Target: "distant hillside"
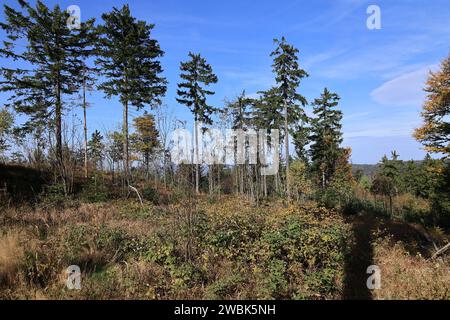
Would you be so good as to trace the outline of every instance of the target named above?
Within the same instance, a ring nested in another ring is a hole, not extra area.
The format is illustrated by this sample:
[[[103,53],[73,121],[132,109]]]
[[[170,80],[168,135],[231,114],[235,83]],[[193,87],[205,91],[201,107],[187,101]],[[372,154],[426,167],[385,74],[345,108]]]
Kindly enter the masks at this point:
[[[354,175],[358,170],[361,170],[362,171],[364,175],[371,176],[375,175],[379,169],[379,164],[352,164],[352,171]]]

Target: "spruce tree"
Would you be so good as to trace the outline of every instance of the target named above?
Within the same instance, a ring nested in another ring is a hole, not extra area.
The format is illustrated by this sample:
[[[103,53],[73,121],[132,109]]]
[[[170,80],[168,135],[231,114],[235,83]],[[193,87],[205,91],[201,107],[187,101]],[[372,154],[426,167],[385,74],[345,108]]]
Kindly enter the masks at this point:
[[[296,91],[300,83],[301,79],[309,75],[304,70],[300,68],[297,55],[299,50],[286,42],[286,40],[283,36],[280,40],[274,38],[274,43],[278,46],[271,54],[274,60],[272,65],[273,71],[276,75],[276,92],[281,99],[283,104],[284,124],[284,140],[286,163],[286,192],[288,203],[290,200],[289,165],[289,126],[292,122],[307,121],[303,108],[307,103],[305,98]]]
[[[89,156],[92,160],[94,164],[94,167],[98,168],[99,164],[101,165],[101,163],[103,159],[104,158],[103,153],[105,147],[103,141],[103,137],[99,131],[95,130],[92,134],[90,141],[88,143],[88,150]]]
[[[68,23],[69,13],[62,9],[57,5],[51,10],[42,2],[38,0],[34,7],[24,0],[18,0],[20,10],[4,5],[5,23],[0,23],[0,28],[5,31],[7,39],[0,50],[0,56],[17,66],[19,61],[24,63],[24,67],[2,67],[0,71],[2,78],[0,90],[13,92],[9,99],[9,103],[19,112],[28,115],[29,119],[22,127],[30,131],[37,125],[54,127],[56,146],[56,157],[60,165],[64,165],[63,160],[62,131],[62,121],[65,96],[74,94],[77,90],[77,85],[84,61],[92,52],[92,46],[96,37],[92,27],[94,19],[80,24],[79,28],[72,28]]]
[[[310,149],[312,164],[312,170],[318,173],[323,189],[328,185],[335,171],[337,161],[341,155],[342,151],[340,145],[343,139],[341,129],[342,112],[334,109],[338,104],[339,96],[335,93],[330,92],[326,87],[320,97],[314,100],[313,107],[313,112],[316,117],[312,121],[311,135],[310,139],[312,142]]]
[[[189,55],[190,60],[185,62],[181,62],[180,67],[181,72],[180,77],[183,81],[178,84],[177,99],[178,103],[186,105],[190,110],[194,116],[195,144],[196,171],[195,184],[196,193],[199,193],[200,158],[198,145],[198,126],[199,122],[210,126],[213,122],[212,115],[217,109],[207,104],[206,97],[215,93],[207,88],[210,85],[218,82],[217,76],[213,72],[211,65],[207,63],[206,59],[197,54],[190,52]]]
[[[226,108],[229,112],[232,119],[232,129],[240,129],[244,130],[249,124],[251,119],[251,109],[253,105],[253,99],[246,96],[245,90],[243,90],[241,94],[238,95],[234,101],[228,102]]]
[[[128,121],[129,107],[133,105],[138,111],[146,105],[155,106],[161,103],[160,98],[166,93],[166,79],[160,76],[163,70],[159,60],[164,54],[157,41],[150,36],[154,25],[137,19],[132,16],[128,5],[124,5],[120,10],[114,7],[111,12],[102,15],[103,23],[98,29],[99,34],[98,49],[99,56],[96,62],[106,80],[98,87],[105,92],[107,97],[118,96],[123,106],[124,169],[126,181],[129,179],[129,146]]]
[[[395,150],[391,152],[391,160],[385,154],[381,160],[379,176],[383,178],[379,181],[383,182],[383,188],[384,194],[388,196],[389,200],[390,213],[393,214],[393,197],[399,193],[399,187],[402,168],[402,161],[398,160],[399,156]]]
[[[278,88],[273,87],[268,90],[264,91],[259,91],[258,94],[260,94],[260,98],[254,102],[254,106],[252,114],[253,116],[253,122],[258,128],[265,129],[278,129],[284,125],[283,112],[283,101],[282,97],[278,94]],[[280,139],[284,138],[284,132],[281,132]],[[291,117],[291,121],[293,120]]]

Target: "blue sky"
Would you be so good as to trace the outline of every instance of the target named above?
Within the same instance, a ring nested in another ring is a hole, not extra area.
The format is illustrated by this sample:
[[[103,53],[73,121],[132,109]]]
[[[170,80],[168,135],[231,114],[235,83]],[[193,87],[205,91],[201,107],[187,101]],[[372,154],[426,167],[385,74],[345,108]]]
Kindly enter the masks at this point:
[[[278,1],[176,1],[170,0],[108,1],[103,0],[77,1],[47,1],[46,5],[52,6],[57,3],[64,8],[74,4],[80,7],[82,21],[95,16],[99,22],[102,13],[110,11],[112,7],[129,3],[133,14],[138,18],[155,24],[153,35],[159,42],[165,53],[162,63],[169,84],[165,102],[178,119],[191,121],[191,116],[186,107],[176,104],[176,84],[179,80],[179,62],[185,60],[189,51],[200,52],[212,66],[219,79],[219,83],[211,88],[217,93],[210,99],[210,103],[218,107],[224,106],[224,99],[231,99],[244,89],[252,97],[257,91],[267,89],[274,84],[269,53],[274,49],[273,38],[284,36],[300,50],[300,64],[311,76],[302,82],[299,91],[310,101],[319,96],[325,86],[341,95],[340,108],[344,113],[343,128],[345,145],[353,149],[352,159],[353,163],[377,163],[383,155],[395,149],[402,159],[421,159],[424,155],[422,148],[411,136],[414,128],[420,125],[421,120],[419,116],[424,94],[421,90],[430,69],[434,70],[450,50],[450,6],[448,0],[425,1],[421,0],[374,1],[356,0]],[[117,99],[105,100],[101,92],[94,92],[88,97],[93,106],[88,111],[89,131],[115,129],[121,121],[121,107]],[[369,30],[366,25],[367,16],[366,9],[373,3],[381,8],[381,30]],[[6,4],[16,6],[16,0],[5,0]],[[0,103],[8,96],[1,94]],[[139,115],[133,110],[132,115]]]

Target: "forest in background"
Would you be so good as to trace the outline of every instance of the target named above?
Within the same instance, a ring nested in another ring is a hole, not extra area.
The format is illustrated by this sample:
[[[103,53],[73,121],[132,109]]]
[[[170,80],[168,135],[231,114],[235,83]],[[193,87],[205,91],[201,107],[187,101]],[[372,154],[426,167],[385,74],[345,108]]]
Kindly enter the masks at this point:
[[[244,91],[223,106],[212,106],[208,101],[220,83],[212,67],[200,53],[191,53],[181,62],[176,103],[192,112],[194,128],[193,153],[197,157],[202,134],[213,128],[238,130],[249,135],[252,131],[265,130],[254,139],[264,139],[280,160],[275,175],[264,175],[267,165],[258,154],[254,163],[246,152],[243,163],[228,165],[219,163],[175,164],[171,156],[171,132],[189,127],[169,112],[163,100],[168,86],[160,62],[164,52],[152,35],[153,24],[135,19],[127,5],[103,14],[101,21],[88,20],[75,27],[68,25],[69,14],[57,6],[49,8],[40,0],[33,6],[22,0],[18,0],[20,11],[4,5],[5,20],[0,25],[7,38],[0,49],[0,56],[10,63],[1,66],[0,89],[11,96],[0,112],[0,195],[1,199],[0,298],[220,298],[330,299],[343,298],[449,298],[449,263],[442,248],[448,247],[450,220],[449,110],[450,100],[450,56],[443,59],[439,71],[430,74],[424,90],[428,93],[422,111],[423,125],[413,133],[429,153],[422,161],[401,161],[396,151],[382,157],[376,167],[350,164],[351,149],[342,145],[342,113],[339,109],[339,95],[326,88],[318,90],[318,97],[309,103],[301,93],[301,80],[310,75],[301,67],[298,50],[283,37],[274,40],[272,71],[276,85],[271,88],[261,88],[258,98],[249,98]],[[102,133],[98,128],[88,135],[89,111],[88,91],[99,90],[109,99],[117,99],[123,105],[123,120],[119,129]],[[83,288],[80,292],[67,290],[60,278],[66,267],[75,264],[83,269]],[[380,291],[371,292],[366,286],[366,268],[374,264],[385,265],[387,279]],[[84,117],[80,126],[64,115],[74,108],[82,108]],[[230,142],[236,158],[239,149],[250,150],[248,137],[241,146],[237,138]],[[280,130],[275,142],[269,130]],[[14,121],[18,115],[27,119],[23,122]],[[312,117],[307,116],[306,108],[312,108]],[[212,158],[217,150],[206,149]]]

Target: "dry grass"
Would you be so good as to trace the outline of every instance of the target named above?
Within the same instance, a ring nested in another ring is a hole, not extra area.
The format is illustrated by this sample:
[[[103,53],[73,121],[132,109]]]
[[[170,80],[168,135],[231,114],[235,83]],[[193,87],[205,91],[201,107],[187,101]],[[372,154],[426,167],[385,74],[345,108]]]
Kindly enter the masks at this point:
[[[21,264],[23,260],[23,256],[24,252],[19,240],[21,236],[15,232],[10,232],[0,237],[0,286],[11,285],[16,280],[19,269]]]
[[[206,299],[210,298],[231,299],[247,299],[264,298],[269,295],[260,287],[272,274],[252,257],[237,261],[235,257],[240,251],[226,251],[230,256],[221,256],[206,250],[201,244],[193,249],[198,269],[190,269],[191,262],[183,263],[185,246],[183,229],[188,212],[195,211],[205,216],[208,228],[214,225],[223,235],[236,224],[246,234],[250,234],[255,222],[277,230],[281,221],[293,216],[299,216],[307,224],[321,226],[310,230],[318,232],[327,226],[345,224],[338,212],[317,208],[312,202],[286,208],[282,201],[264,202],[258,207],[243,198],[220,196],[214,201],[205,196],[195,201],[189,199],[157,206],[145,202],[144,210],[136,200],[116,200],[106,203],[68,205],[64,207],[12,208],[3,211],[0,217],[0,297],[8,299]],[[448,261],[430,261],[410,249],[420,248],[423,231],[403,222],[388,221],[370,225],[370,231],[387,229],[372,236],[375,240],[373,261],[382,269],[382,288],[371,293],[374,299],[450,299],[450,267]],[[302,272],[303,266],[293,262],[287,270],[292,276],[286,285],[288,289],[295,287],[299,293],[309,293],[297,298],[314,297],[308,290],[308,285],[322,279],[310,278],[307,283]],[[69,264],[78,264],[82,269],[82,291],[70,291],[65,288],[65,270]],[[442,230],[426,230],[439,245],[448,240]],[[335,287],[340,287],[344,280],[337,277]],[[199,276],[195,283],[191,285],[191,276]],[[173,240],[179,240],[177,245],[172,248]],[[339,298],[339,289],[337,294],[326,296]],[[248,248],[240,245],[239,250]],[[220,221],[228,221],[224,226]],[[315,244],[312,249],[320,248]]]
[[[375,299],[450,299],[450,267],[447,261],[440,260],[432,260],[426,259],[419,254],[415,255],[410,255],[401,242],[398,242],[392,245],[390,239],[385,239],[375,245],[375,263],[381,268],[381,289],[375,290],[373,294]]]

